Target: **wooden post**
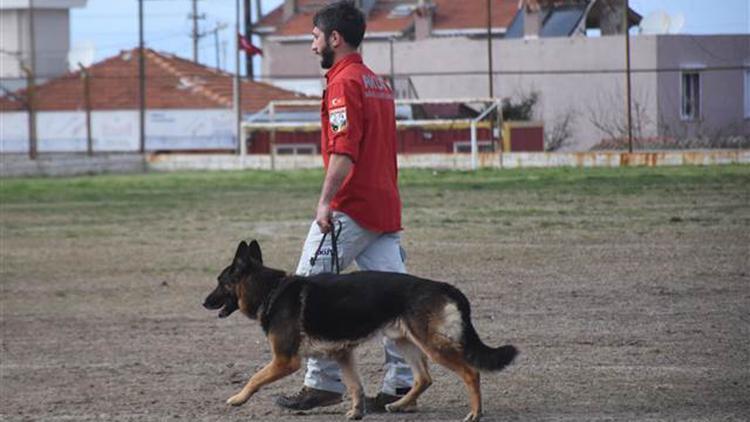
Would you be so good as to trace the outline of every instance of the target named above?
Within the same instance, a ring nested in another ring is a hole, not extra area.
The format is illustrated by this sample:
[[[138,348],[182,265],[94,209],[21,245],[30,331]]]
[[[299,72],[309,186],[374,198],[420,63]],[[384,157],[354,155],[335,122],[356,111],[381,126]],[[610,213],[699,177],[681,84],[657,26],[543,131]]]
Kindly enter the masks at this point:
[[[143,0],[139,0],[139,90],[140,94],[139,113],[139,150],[141,154],[145,153],[145,110],[146,106],[145,65],[144,31]]]
[[[30,55],[29,62],[30,68],[21,68],[27,74],[27,104],[29,115],[28,129],[29,135],[29,156],[33,161],[37,156],[37,142],[36,123],[35,96],[36,53],[35,30],[35,13],[34,0],[29,0],[29,23]]]
[[[234,36],[235,42],[235,60],[234,91],[235,121],[235,130],[237,141],[235,153],[240,155],[242,149],[241,145],[244,141],[242,131],[242,90],[240,74],[240,47],[239,43],[240,27],[240,19],[241,11],[240,0],[235,0],[235,32]]]
[[[275,149],[276,143],[276,128],[272,126],[269,136],[269,148],[270,158],[271,170],[275,170],[276,166],[276,153]],[[270,103],[269,114],[270,122],[275,124],[275,105],[273,101]]]
[[[77,64],[81,70],[81,74],[83,83],[84,93],[84,104],[86,115],[86,126],[87,148],[87,155],[92,156],[93,154],[93,144],[91,122],[91,110],[90,87],[90,79],[89,74],[86,68],[80,63]]]
[[[487,6],[487,26],[488,48],[488,66],[489,88],[489,98],[494,98],[493,73],[493,66],[492,43],[492,0],[487,0],[486,4]]]
[[[633,150],[632,113],[632,100],[631,77],[631,61],[630,46],[629,23],[629,0],[625,0],[625,9],[623,15],[624,16],[623,21],[626,46],[626,97],[627,119],[628,143],[628,150],[631,154]]]
[[[28,114],[28,124],[29,146],[29,157],[31,160],[35,160],[37,156],[37,141],[35,99],[35,78],[32,70],[22,65],[22,71],[26,74],[27,80],[27,96],[26,103]]]

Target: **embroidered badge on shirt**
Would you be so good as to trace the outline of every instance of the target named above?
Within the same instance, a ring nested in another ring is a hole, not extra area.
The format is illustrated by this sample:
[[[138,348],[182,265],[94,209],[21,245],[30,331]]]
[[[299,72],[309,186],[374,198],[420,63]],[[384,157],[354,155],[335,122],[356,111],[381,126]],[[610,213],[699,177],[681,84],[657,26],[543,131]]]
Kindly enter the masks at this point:
[[[329,120],[332,131],[337,133],[344,130],[346,128],[347,122],[346,107],[341,108],[333,109],[329,111]]]

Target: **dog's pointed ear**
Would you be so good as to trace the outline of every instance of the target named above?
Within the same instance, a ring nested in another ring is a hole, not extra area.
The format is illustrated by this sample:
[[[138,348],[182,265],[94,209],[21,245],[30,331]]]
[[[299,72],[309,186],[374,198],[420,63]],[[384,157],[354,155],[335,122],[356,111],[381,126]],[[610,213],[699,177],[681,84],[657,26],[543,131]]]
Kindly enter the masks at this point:
[[[252,240],[249,246],[249,256],[255,260],[259,263],[262,264],[263,262],[261,250],[259,244],[256,240]]]
[[[244,241],[241,241],[238,246],[233,261],[234,264],[238,264],[246,262],[247,260],[246,258],[248,254],[249,248],[248,244]]]

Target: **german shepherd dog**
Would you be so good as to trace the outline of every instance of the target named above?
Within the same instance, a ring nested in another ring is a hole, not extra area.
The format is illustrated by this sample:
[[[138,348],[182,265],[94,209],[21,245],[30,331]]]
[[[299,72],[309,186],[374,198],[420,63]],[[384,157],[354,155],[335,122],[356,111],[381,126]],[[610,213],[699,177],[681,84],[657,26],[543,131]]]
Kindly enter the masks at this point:
[[[432,281],[405,274],[380,272],[358,272],[347,274],[323,274],[307,277],[292,275],[264,266],[259,245],[254,239],[249,245],[244,241],[239,244],[233,262],[220,273],[217,287],[205,298],[204,307],[211,310],[220,309],[218,316],[224,319],[238,309],[249,318],[259,320],[272,349],[272,361],[252,377],[240,392],[228,399],[226,403],[237,406],[243,404],[263,386],[289,375],[300,369],[302,356],[324,356],[335,360],[341,367],[343,381],[352,400],[351,410],[345,415],[350,419],[361,419],[365,413],[364,390],[353,364],[353,351],[357,346],[381,333],[394,340],[414,374],[414,384],[406,395],[385,408],[390,412],[405,411],[432,383],[427,364],[427,357],[453,371],[464,381],[469,394],[471,410],[464,421],[478,421],[481,415],[480,371],[499,371],[511,363],[518,352],[512,344],[492,349],[481,341],[471,322],[469,301],[459,290],[447,283]]]

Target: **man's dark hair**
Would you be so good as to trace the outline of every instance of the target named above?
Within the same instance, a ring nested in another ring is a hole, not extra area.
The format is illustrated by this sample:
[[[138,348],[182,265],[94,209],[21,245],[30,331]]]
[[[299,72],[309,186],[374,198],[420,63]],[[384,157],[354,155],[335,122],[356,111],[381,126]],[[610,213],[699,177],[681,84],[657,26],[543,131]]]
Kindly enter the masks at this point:
[[[335,29],[352,48],[358,48],[361,43],[365,33],[366,25],[364,14],[355,5],[353,1],[349,0],[343,0],[328,5],[318,11],[313,18],[313,25],[323,32],[327,40]]]

